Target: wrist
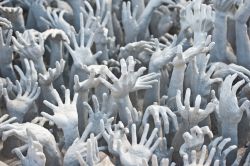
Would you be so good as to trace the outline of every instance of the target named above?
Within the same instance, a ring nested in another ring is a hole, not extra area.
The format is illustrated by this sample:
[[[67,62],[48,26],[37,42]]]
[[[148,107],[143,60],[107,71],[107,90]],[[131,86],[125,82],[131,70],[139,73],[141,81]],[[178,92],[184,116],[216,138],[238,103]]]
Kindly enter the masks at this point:
[[[79,135],[78,126],[76,126],[78,125],[74,126],[73,125],[68,127],[63,128],[64,138],[65,145],[64,145],[67,149],[71,144],[72,146],[72,144],[77,137],[78,139]]]

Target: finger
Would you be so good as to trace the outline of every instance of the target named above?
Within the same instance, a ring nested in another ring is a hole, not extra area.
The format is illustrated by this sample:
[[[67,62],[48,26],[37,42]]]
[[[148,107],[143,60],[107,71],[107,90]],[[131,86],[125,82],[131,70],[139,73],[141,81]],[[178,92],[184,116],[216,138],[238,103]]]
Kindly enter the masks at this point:
[[[207,149],[206,145],[204,145],[202,146],[201,155],[199,161],[198,165],[199,163],[199,165],[203,165],[206,157]]]
[[[210,149],[209,155],[207,159],[205,164],[203,165],[207,166],[211,166],[210,165],[213,159],[216,152],[216,148],[214,147],[212,147],[211,151]]]
[[[24,80],[25,78],[25,76],[23,72],[19,66],[15,65],[14,66],[14,67],[18,73],[20,77],[20,79]]]
[[[93,45],[95,34],[93,33],[91,33],[89,39],[87,43],[86,48],[91,48],[92,44]]]
[[[16,148],[12,150],[12,154],[14,152],[17,156],[22,162],[26,159],[25,158],[21,151],[17,148]]]
[[[201,96],[199,95],[196,97],[194,110],[197,111],[199,111],[201,102]]]
[[[5,87],[3,90],[3,95],[5,99],[5,100],[7,103],[11,100],[10,99],[8,95],[7,89]]]
[[[129,56],[128,59],[128,72],[134,72],[135,62],[133,57],[131,56]]]
[[[84,108],[88,111],[89,115],[89,116],[93,116],[94,113],[92,109],[88,103],[87,102],[83,102],[83,104]]]
[[[186,153],[183,157],[183,162],[184,166],[189,166],[188,155]]]
[[[197,158],[196,156],[196,152],[197,151],[193,150],[191,152],[191,160],[192,164],[194,164],[195,166]]]
[[[59,94],[56,89],[53,89],[51,93],[52,93],[52,95],[57,102],[60,107],[61,105],[62,107],[63,103],[61,99]]]
[[[102,100],[102,106],[101,104],[102,108],[101,111],[103,112],[107,111],[108,107],[108,103],[109,105],[108,101],[109,99],[107,93],[103,93]]]
[[[38,97],[37,95],[40,95],[39,88],[40,90],[40,86],[38,89],[38,83],[36,82],[33,87],[32,91],[29,95],[29,97],[35,99],[36,95]]]
[[[10,46],[11,41],[13,33],[13,31],[14,30],[10,29],[7,36],[6,41],[6,45],[9,46]]]
[[[179,90],[177,90],[176,101],[177,106],[178,110],[179,111],[183,111],[184,109],[184,107],[182,103],[181,96],[181,91]]]
[[[224,138],[221,136],[219,137],[218,137],[211,142],[208,147],[210,149],[214,147],[217,147],[218,143]]]
[[[138,145],[137,144],[137,140],[136,129],[136,125],[134,124],[133,123],[131,128],[132,134],[132,146]]]
[[[41,115],[50,120],[54,122],[54,117],[51,115],[45,112],[41,112]]]
[[[161,112],[161,115],[163,119],[164,125],[164,133],[167,134],[169,133],[169,123],[168,116],[166,112]]]
[[[17,92],[18,92],[17,96],[19,97],[22,96],[22,88],[19,81],[17,80],[16,79]]]
[[[96,113],[100,112],[99,103],[97,97],[94,95],[92,95],[92,102],[93,100],[94,109],[95,113]]]
[[[65,94],[65,104],[70,104],[70,90],[68,89],[66,89]]]
[[[184,102],[185,108],[186,110],[190,110],[190,100],[191,92],[190,88],[187,88],[186,90]]]
[[[84,141],[86,140],[93,126],[93,124],[94,123],[90,122],[85,129],[81,137],[81,140]]]
[[[145,145],[145,147],[148,147],[148,149],[151,145],[158,131],[158,130],[159,129],[155,128],[154,129],[151,134],[151,135]]]
[[[26,81],[26,85],[27,83],[25,92],[23,96],[27,97],[29,94],[31,90],[31,82],[32,81],[28,80]]]
[[[232,93],[236,95],[237,91],[245,82],[245,80],[242,80],[238,82],[232,87]]]
[[[43,103],[48,107],[54,111],[58,110],[57,109],[57,106],[54,105],[46,100],[44,100]]]
[[[222,155],[224,160],[226,160],[227,155],[232,151],[235,149],[237,149],[237,146],[235,145],[233,145],[229,147],[223,151]]]
[[[102,83],[108,88],[112,90],[113,88],[112,84],[110,84],[107,80],[103,78],[99,78]]]
[[[143,143],[145,143],[147,139],[147,135],[149,130],[149,126],[148,122],[145,126],[144,124],[144,128],[143,133],[141,137],[140,143],[138,144],[143,145],[145,144]]]
[[[121,67],[121,74],[123,75],[127,75],[128,73],[127,65],[125,59],[121,59],[120,61]]]
[[[72,101],[72,105],[76,105],[78,99],[78,95],[80,94],[76,93],[75,93]]]
[[[218,146],[218,150],[219,154],[222,154],[222,150],[224,149],[225,145],[231,141],[231,138],[225,138],[225,139],[221,141],[221,142]]]
[[[179,130],[177,117],[175,113],[174,113],[168,108],[166,108],[166,112],[171,118],[171,120],[173,124],[175,129],[178,130]]]
[[[153,145],[150,149],[151,153],[153,153],[158,146],[162,139],[163,138],[157,138],[157,139]]]

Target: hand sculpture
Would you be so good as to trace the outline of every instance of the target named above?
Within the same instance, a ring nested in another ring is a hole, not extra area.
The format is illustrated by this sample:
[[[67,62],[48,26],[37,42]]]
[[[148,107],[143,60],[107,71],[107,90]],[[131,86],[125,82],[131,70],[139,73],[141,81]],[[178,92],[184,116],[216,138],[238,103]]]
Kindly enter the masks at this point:
[[[163,135],[164,134],[168,134],[170,129],[169,129],[170,127],[169,118],[172,123],[175,130],[178,130],[178,123],[176,115],[167,107],[165,106],[160,106],[156,104],[158,103],[154,103],[154,105],[152,105],[146,108],[142,121],[143,126],[144,125],[148,123],[149,116],[152,115],[152,116],[154,120],[155,127],[160,131],[162,130]],[[163,125],[165,127],[162,127],[162,123]],[[159,118],[162,117],[162,119]]]
[[[89,104],[86,102],[84,102],[85,112],[86,110],[89,114],[88,124],[86,128],[90,128],[90,133],[98,134],[102,131],[102,127],[101,120],[103,121],[105,126],[110,123],[112,122],[113,118],[110,118],[111,113],[112,115],[112,110],[107,110],[109,109],[109,105],[107,93],[106,95],[104,92],[103,97],[103,101],[101,105],[101,109],[100,111],[100,106],[98,101],[96,97],[93,94],[92,99],[94,107],[94,113],[93,111]]]
[[[89,73],[89,78],[81,82],[79,80],[79,76],[77,75],[74,76],[74,87],[73,87],[75,92],[83,92],[87,91],[92,88],[94,88],[98,86],[100,82],[99,78],[97,78],[95,77],[97,73],[96,74],[95,69],[90,69],[90,72],[89,69],[92,65],[88,67],[86,65],[86,70],[89,71],[90,75]],[[98,65],[94,65],[95,66],[94,68],[98,67],[96,66]]]
[[[87,126],[89,127],[86,127],[81,137],[76,138],[73,143],[67,150],[64,157],[63,161],[64,165],[70,165],[75,166],[79,165],[79,156],[82,160],[83,156],[85,159],[87,155],[90,151],[86,151],[89,150],[91,150],[87,147],[87,143],[86,141],[90,133],[91,127],[92,126]],[[94,142],[94,139],[92,134],[92,142]],[[94,155],[92,152],[89,156]],[[97,136],[99,139],[100,134]],[[103,122],[102,120],[102,124],[104,124]],[[91,159],[88,161],[92,161]],[[92,147],[91,149],[93,150]]]
[[[70,93],[69,89],[65,89],[65,103],[63,103],[58,93],[54,88],[52,94],[58,105],[59,106],[56,106],[48,101],[44,99],[44,104],[48,107],[53,110],[54,114],[53,116],[45,112],[40,113],[48,119],[54,122],[57,126],[63,130],[64,136],[65,148],[67,149],[79,135],[78,126],[78,116],[76,106],[77,99],[79,94],[75,93],[72,102],[70,100]]]
[[[97,59],[96,59],[101,53],[102,52],[97,52],[97,53],[93,55],[90,49],[93,43],[94,37],[94,33],[91,33],[91,35],[88,40],[86,46],[85,43],[85,31],[84,27],[81,27],[80,32],[80,45],[78,45],[75,35],[72,31],[71,36],[71,38],[73,42],[74,48],[74,49],[71,48],[69,44],[65,43],[65,46],[68,50],[71,55],[74,62],[74,66],[79,68],[80,67],[84,65],[93,65],[97,64]]]
[[[67,22],[64,20],[63,16],[65,12],[64,10],[63,12],[63,10],[59,12],[59,16],[58,17],[57,12],[60,10],[56,9],[52,10],[52,9],[48,7],[46,12],[47,14],[48,20],[42,17],[40,17],[41,20],[52,28],[56,28],[62,30],[68,35],[70,35],[73,30],[72,26]]]
[[[145,63],[145,64],[149,64],[148,63],[150,59],[150,55],[153,51],[152,52],[153,47],[153,43],[146,41],[141,41],[137,42],[129,43],[123,47],[120,48],[120,51],[118,56],[120,60],[122,58],[126,59],[130,56],[133,56],[134,58],[139,60]]]
[[[2,17],[6,18],[10,21],[12,25],[14,30],[17,31],[21,31],[22,33],[25,29],[23,14],[23,12],[22,8],[18,7],[5,7],[1,6],[0,9],[0,13]]]
[[[147,137],[149,126],[150,125],[146,125],[143,132],[139,145],[137,142],[137,140],[136,127],[134,123],[131,127],[131,131],[132,135],[131,134],[132,139],[132,143],[131,146],[126,149],[122,148],[122,141],[120,140],[118,140],[118,144],[119,154],[120,160],[123,165],[133,166],[136,165],[142,165],[143,161],[144,160],[148,161],[156,148],[159,144],[161,140],[161,138],[157,138],[153,145],[150,144],[152,144],[158,130],[158,129],[155,128],[152,132],[152,133],[148,140],[147,141]]]
[[[158,77],[158,74],[153,73],[142,76],[141,76],[146,69],[145,67],[141,67],[136,73],[134,69],[135,67],[135,62],[133,58],[134,57],[129,57],[128,60],[128,66],[124,59],[120,59],[121,69],[121,75],[119,79],[109,70],[107,69],[104,71],[108,78],[110,78],[113,83],[113,84],[109,83],[108,81],[103,78],[100,78],[100,81],[107,87],[111,90],[111,95],[116,99],[118,104],[120,108],[119,111],[119,115],[121,119],[121,120],[126,126],[129,122],[129,115],[127,112],[127,107],[130,111],[134,109],[131,106],[131,102],[129,98],[129,92],[137,91],[139,90],[152,88],[152,84],[159,82],[155,79]]]
[[[160,45],[158,39],[155,39],[156,50],[155,51],[152,55],[150,59],[149,66],[149,70],[156,71],[158,72],[164,65],[172,61],[176,53],[177,49],[176,45],[177,43],[177,36],[174,36],[173,42],[172,42],[170,46],[167,47],[162,50],[161,51]]]
[[[237,74],[233,74],[235,75],[231,75],[227,76],[223,83],[222,83],[220,91],[219,106],[219,112],[217,112],[218,117],[219,119],[218,120],[221,124],[222,136],[224,137],[228,137],[232,139],[232,144],[236,145],[238,144],[237,133],[237,127],[242,117],[243,113],[249,105],[249,101],[247,99],[239,108],[238,103],[238,101],[236,95],[238,89],[243,85],[245,81],[243,80],[240,81],[233,85],[233,81],[237,78]]]
[[[13,153],[14,151],[19,159],[20,159],[23,166],[29,166],[33,165],[38,166],[45,166],[46,158],[43,152],[43,148],[42,146],[37,139],[35,135],[33,135],[33,133],[27,129],[28,143],[27,147],[26,145],[27,150],[27,154],[26,157],[22,154],[21,149],[17,148],[13,149]],[[24,150],[23,148],[22,150]]]
[[[199,62],[200,62],[199,66],[197,63],[191,64],[194,65],[194,71],[192,80],[191,87],[193,94],[194,95],[191,95],[192,100],[194,100],[197,94],[201,96],[201,107],[203,107],[204,108],[208,101],[207,100],[211,92],[211,88],[213,84],[217,83],[221,83],[223,80],[220,78],[211,78],[216,69],[213,65],[207,70],[208,60],[209,62],[210,55],[205,56],[207,57],[201,57]]]
[[[27,87],[23,95],[22,88],[19,82],[20,81],[16,81],[17,91],[18,93],[15,99],[13,100],[10,99],[8,95],[7,89],[5,87],[3,93],[6,103],[7,110],[11,117],[16,117],[18,121],[18,122],[22,122],[25,115],[29,110],[34,102],[38,97],[40,94],[40,87],[38,87],[38,83],[37,82],[33,85],[32,86],[30,81],[27,82]]]
[[[109,152],[115,156],[119,156],[119,148],[127,149],[130,145],[130,143],[128,140],[126,135],[129,133],[129,129],[123,126],[125,125],[120,121],[116,124],[114,124],[114,129],[113,131],[111,127],[111,123],[110,123],[105,126],[103,121],[100,121],[100,122],[103,127],[103,131],[102,133],[103,137],[107,143],[108,144],[108,148]],[[121,141],[122,141],[122,145],[120,146],[118,146],[118,142]]]
[[[185,105],[184,107],[181,100],[181,95],[180,91],[177,92],[176,101],[178,109],[178,113],[180,114],[183,119],[183,124],[184,124],[183,128],[185,126],[190,129],[192,127],[196,125],[203,120],[210,114],[215,110],[216,104],[211,102],[207,104],[205,110],[200,109],[201,97],[198,95],[196,98],[194,107],[190,107],[190,100],[191,90],[188,88],[186,91],[184,102],[184,106]]]
[[[25,58],[24,60],[25,70],[25,75],[23,71],[19,66],[15,65],[14,66],[15,70],[18,72],[20,79],[20,84],[23,90],[27,89],[27,84],[30,80],[32,86],[36,83],[38,79],[37,72],[35,68],[34,64],[32,60],[29,60]]]
[[[182,30],[184,30],[188,28],[190,26],[194,33],[194,42],[198,42],[196,41],[201,39],[198,39],[198,37],[205,37],[207,32],[213,27],[214,17],[214,13],[212,10],[211,6],[209,6],[204,4],[203,5],[201,0],[194,0],[185,7],[181,12],[181,22]]]
[[[120,60],[121,68],[121,76],[119,79],[114,76],[112,72],[111,72],[107,69],[104,71],[107,76],[112,80],[113,84],[113,85],[109,83],[109,82],[102,78],[100,78],[101,82],[111,90],[111,95],[116,98],[121,98],[125,96],[130,92],[144,89],[148,89],[152,87],[151,85],[157,82],[158,81],[154,79],[158,77],[158,75],[154,73],[141,76],[146,69],[145,67],[140,68],[136,73],[135,70],[135,62],[132,56],[128,57],[128,66],[125,60],[123,59]]]
[[[63,72],[64,70],[65,62],[62,58],[59,63],[58,60],[55,65],[56,67],[52,69],[53,68],[49,68],[47,72],[43,74],[39,73],[39,83],[43,86],[47,86],[52,85],[53,82],[60,77],[60,76]]]
[[[37,32],[31,30],[29,31],[25,31],[25,33],[21,34],[17,31],[16,34],[17,39],[14,37],[12,37],[12,40],[14,44],[14,50],[19,53],[22,58],[26,58],[33,61],[37,70],[39,73],[43,73],[45,72],[45,68],[43,60],[43,55],[45,50],[44,47],[44,40],[41,33],[38,32],[38,44],[36,41],[35,36]]]
[[[213,133],[211,131],[208,127],[209,126],[202,127],[194,126],[194,127],[190,129],[190,133],[186,132],[183,135],[184,140],[185,142],[180,148],[179,152],[182,157],[185,155],[190,155],[192,150],[199,150],[203,144],[204,142],[204,136],[207,135],[211,138],[213,137]]]

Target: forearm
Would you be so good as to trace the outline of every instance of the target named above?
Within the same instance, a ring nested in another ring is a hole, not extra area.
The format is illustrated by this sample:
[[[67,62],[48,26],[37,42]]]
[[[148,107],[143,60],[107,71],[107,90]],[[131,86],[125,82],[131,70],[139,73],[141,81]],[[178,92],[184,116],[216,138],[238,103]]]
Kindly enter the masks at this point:
[[[45,99],[51,102],[52,103],[56,102],[55,101],[53,96],[51,92],[55,89],[53,88],[52,84],[48,84],[50,85],[41,85],[41,92],[43,96],[43,99]]]
[[[64,144],[65,142],[64,146],[66,149],[70,146],[71,146],[75,139],[79,137],[79,133],[78,128],[77,126],[68,126],[70,127],[63,128],[64,138]]]
[[[51,41],[50,42],[51,49],[50,60],[50,67],[52,68],[56,67],[55,66],[56,61],[60,61],[63,57],[62,47],[62,43],[61,41],[57,41],[53,40]]]
[[[249,37],[247,31],[247,25],[238,21],[237,20],[235,24],[236,28],[236,31],[235,29],[236,35],[236,40],[237,60],[238,64],[243,66],[249,69],[250,57],[250,42]]]
[[[172,141],[172,145],[174,148],[174,149],[178,151],[183,143],[184,143],[184,141],[183,137],[182,137],[185,132],[189,131],[190,128],[184,123],[183,122],[180,126],[178,131],[176,132],[174,137]]]
[[[213,40],[216,44],[213,49],[212,52],[213,59],[215,59],[223,62],[227,61],[227,56],[226,58],[227,49],[226,51],[227,45],[227,19],[225,15],[221,13],[217,12],[216,12],[214,28],[213,33]]]
[[[139,28],[138,40],[140,40],[144,39],[147,29],[151,20],[152,14],[153,16],[153,11],[161,5],[162,4],[158,2],[160,0],[155,1],[157,0],[151,0],[150,0],[146,7],[143,11],[143,12],[139,18],[138,24],[139,22],[139,26],[140,30]]]
[[[129,121],[129,117],[126,110],[127,107],[130,111],[133,110],[133,106],[130,100],[129,95],[125,95],[127,96],[120,98],[116,98],[115,101],[116,102],[118,107],[120,120],[122,121],[125,126],[128,125]]]
[[[68,4],[71,6],[73,13],[73,23],[76,30],[77,31],[79,31],[80,27],[80,14],[78,13],[81,13],[81,1],[79,0],[67,0]]]
[[[45,74],[47,72],[43,59],[43,57],[42,56],[38,58],[36,62],[35,60],[34,63],[36,69],[38,73]]]
[[[144,104],[143,102],[144,108],[145,108],[150,105],[154,103],[155,102],[159,102],[160,98],[160,78],[156,78],[158,79],[158,83],[153,84],[152,87],[152,88],[146,90],[145,92],[144,99]],[[154,67],[149,67],[149,72],[147,73],[153,73],[153,72],[158,74],[159,73],[160,75],[161,71]]]
[[[221,130],[223,138],[231,138],[231,140],[230,144],[233,145],[238,145],[238,132],[237,134],[238,128],[238,124],[234,123],[230,123],[230,121],[226,120],[222,122],[221,125]]]
[[[1,65],[0,70],[1,68],[1,71],[2,77],[6,78],[6,77],[10,78],[10,80],[14,82],[16,80],[16,76],[12,66],[12,64],[7,64],[9,65]]]
[[[186,67],[186,65],[180,65],[182,66],[174,67],[171,78],[170,83],[168,90],[167,96],[170,98],[172,98],[176,96],[177,92],[177,90],[180,90],[183,95],[183,89],[184,75]]]
[[[79,132],[82,133],[87,125],[88,123],[88,113],[89,112],[85,111],[84,107],[83,102],[88,102],[88,97],[89,91],[87,90],[85,91],[79,91],[78,94],[77,105],[78,119],[79,125],[78,123]]]

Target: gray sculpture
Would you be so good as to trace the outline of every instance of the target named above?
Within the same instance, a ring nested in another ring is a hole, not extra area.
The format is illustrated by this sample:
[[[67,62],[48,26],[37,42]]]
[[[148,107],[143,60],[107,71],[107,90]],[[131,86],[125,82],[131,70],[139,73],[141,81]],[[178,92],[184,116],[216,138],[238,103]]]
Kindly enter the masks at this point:
[[[189,166],[216,165],[249,165],[250,157],[249,149],[250,133],[250,83],[249,32],[250,0],[242,0],[129,0],[5,0],[0,3],[0,133],[0,163],[4,165],[46,166],[111,165],[139,166],[146,165],[184,165]]]

